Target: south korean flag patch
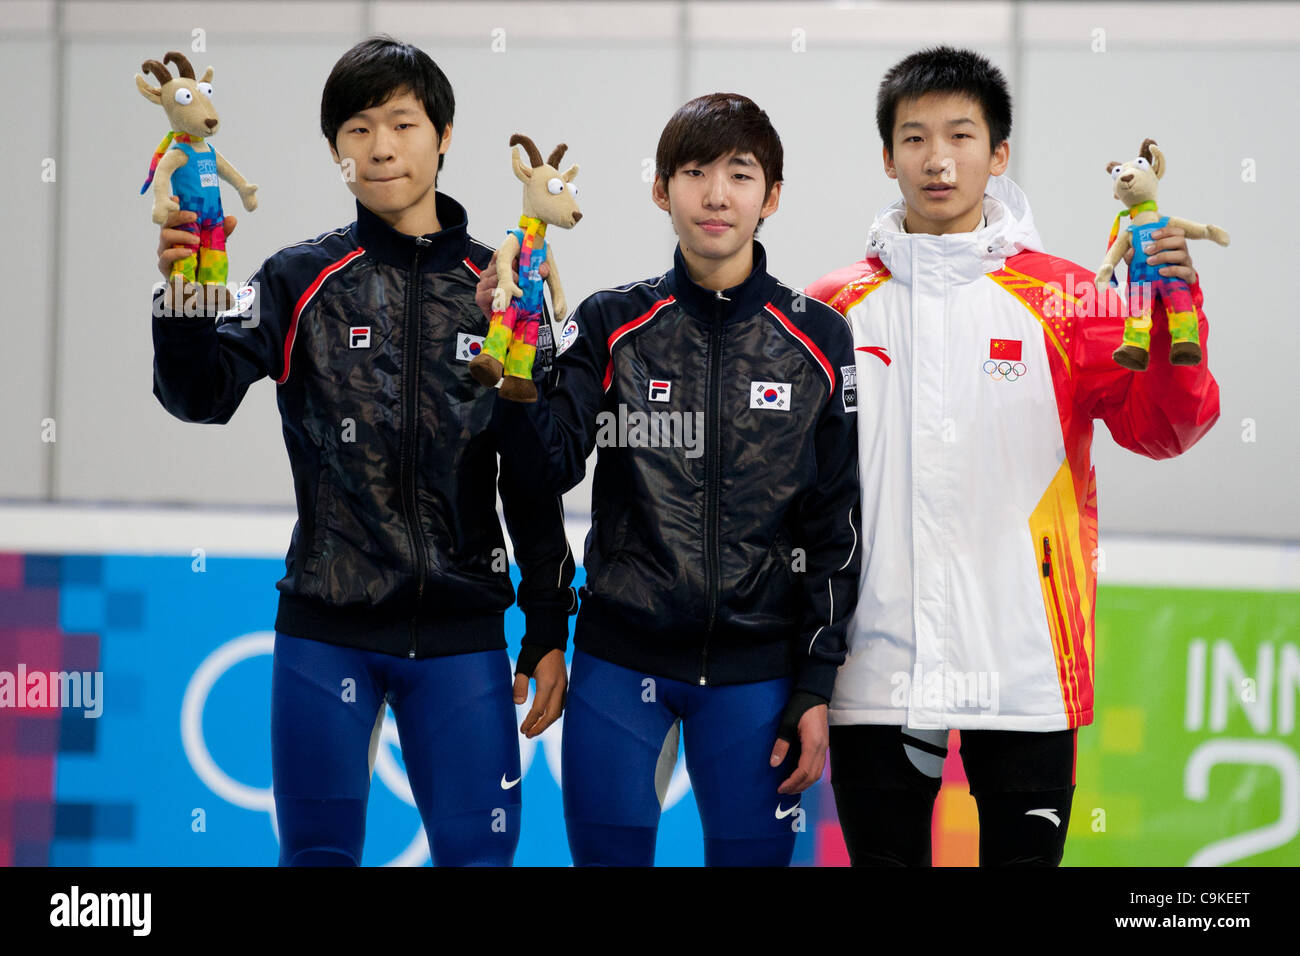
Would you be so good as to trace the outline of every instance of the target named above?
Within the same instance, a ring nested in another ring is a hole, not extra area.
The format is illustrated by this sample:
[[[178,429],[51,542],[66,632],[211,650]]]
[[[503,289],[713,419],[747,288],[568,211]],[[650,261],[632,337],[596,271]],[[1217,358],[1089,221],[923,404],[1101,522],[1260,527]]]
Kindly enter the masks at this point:
[[[481,353],[485,337],[472,335],[461,331],[457,337],[457,346],[455,356],[458,361],[469,362]]]
[[[751,381],[750,408],[767,409],[788,412],[791,407],[792,391],[789,383]]]
[[[856,365],[840,367],[842,383],[842,394],[845,413],[856,413],[858,409],[856,386]]]

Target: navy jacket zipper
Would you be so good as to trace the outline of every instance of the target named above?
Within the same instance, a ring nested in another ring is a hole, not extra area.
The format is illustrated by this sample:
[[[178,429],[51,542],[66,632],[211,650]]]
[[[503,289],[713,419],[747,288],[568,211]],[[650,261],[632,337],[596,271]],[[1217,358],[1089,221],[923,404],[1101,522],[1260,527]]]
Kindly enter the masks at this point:
[[[706,574],[708,593],[708,621],[701,659],[700,686],[707,685],[707,662],[709,641],[715,626],[719,596],[718,511],[720,409],[722,325],[725,297],[716,290],[714,320],[710,327],[709,362],[707,379],[708,431],[706,438],[708,449],[706,464],[706,512],[705,516]]]
[[[427,238],[415,237],[416,246],[406,296],[406,318],[403,388],[403,413],[404,431],[401,456],[401,476],[404,487],[403,499],[406,512],[408,535],[417,564],[417,596],[411,619],[408,658],[415,658],[417,654],[417,629],[428,562],[421,528],[418,521],[418,501],[416,491],[416,481],[418,454],[418,406],[420,363],[422,278],[419,266],[421,248],[432,244]]]

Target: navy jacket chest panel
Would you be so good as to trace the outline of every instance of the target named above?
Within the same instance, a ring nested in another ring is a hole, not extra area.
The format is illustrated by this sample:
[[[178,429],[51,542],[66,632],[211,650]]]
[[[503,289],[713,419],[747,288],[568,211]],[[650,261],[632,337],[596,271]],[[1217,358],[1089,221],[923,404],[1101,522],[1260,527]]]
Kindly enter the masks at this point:
[[[803,354],[802,348],[776,329],[764,314],[740,324],[729,346],[725,348],[722,389],[723,421],[721,467],[724,494],[731,495],[744,513],[753,514],[768,510],[764,503],[787,500],[816,478],[815,428],[827,398],[825,373]]]
[[[403,407],[409,273],[370,261],[328,278],[299,315],[288,387],[301,402],[303,429],[317,446],[337,447],[348,418],[354,427],[351,452],[368,449],[370,454],[396,454]],[[472,379],[467,362],[456,358],[461,335],[485,336],[488,322],[474,302],[474,286],[443,274],[422,274],[419,326],[421,457],[453,444],[465,444],[484,430],[490,420],[495,393]]]
[[[331,277],[299,317],[294,353],[293,374],[301,372],[300,359],[316,375],[345,390],[351,385],[359,387],[371,397],[399,401],[403,351],[405,347],[409,273],[369,263],[358,266],[354,273]],[[482,398],[485,391],[468,375],[468,362],[456,360],[460,333],[480,337],[486,335],[488,323],[473,300],[473,288],[438,274],[422,275],[419,330],[421,354],[421,379],[424,390],[445,391],[453,402]],[[372,395],[371,376],[378,380],[399,379],[383,396]],[[445,367],[436,371],[431,362]]]
[[[453,405],[466,402],[487,403],[489,413],[495,390],[483,386],[473,379],[469,371],[469,359],[460,357],[462,336],[481,338],[487,335],[489,323],[474,300],[474,288],[443,275],[425,275],[422,293],[423,309],[421,328],[423,362],[437,362],[442,368],[437,380],[447,401]],[[426,391],[430,381],[427,364],[423,375]]]
[[[815,431],[829,388],[824,370],[762,314],[724,326],[718,375],[719,476],[724,494],[747,515],[755,507],[767,512],[777,499],[786,500],[815,480]],[[650,486],[666,480],[669,488],[684,478],[695,497],[704,494],[706,431],[714,426],[709,420],[709,326],[677,309],[619,341],[614,350],[614,378],[604,410],[619,418],[620,438],[642,439],[639,447],[620,446],[618,454],[638,477],[633,484]],[[751,398],[762,384],[785,388],[781,406],[751,407]],[[657,434],[692,439],[690,456],[679,442],[652,439]],[[658,413],[676,413],[679,421],[647,421]]]
[[[783,433],[812,429],[826,401],[829,385],[825,372],[804,353],[803,348],[775,328],[763,315],[724,325],[721,341],[721,417],[724,425],[749,420],[751,413],[781,416],[784,424],[771,423],[768,427]],[[629,407],[655,411],[667,407],[705,411],[708,402],[709,326],[676,309],[673,315],[657,320],[618,343],[614,351],[614,370],[618,401],[627,403]],[[789,396],[780,407],[750,408],[750,397],[756,382],[788,384]],[[649,398],[651,380],[672,382],[670,404],[657,403]]]
[[[658,317],[645,328],[635,331],[615,345],[613,357],[615,376],[611,394],[631,409],[651,411],[705,411],[708,347],[708,330],[679,310],[668,315]],[[663,401],[663,389],[656,390],[656,399],[650,399],[651,381],[670,383],[667,395],[668,401]]]
[[[329,277],[300,315],[296,329],[295,360],[290,379],[302,372],[319,381],[321,388],[332,388],[341,401],[353,390],[373,399],[384,395],[395,400],[401,373],[400,350],[402,346],[405,278],[377,268],[374,263],[360,263],[342,274]],[[305,360],[299,368],[298,358]]]

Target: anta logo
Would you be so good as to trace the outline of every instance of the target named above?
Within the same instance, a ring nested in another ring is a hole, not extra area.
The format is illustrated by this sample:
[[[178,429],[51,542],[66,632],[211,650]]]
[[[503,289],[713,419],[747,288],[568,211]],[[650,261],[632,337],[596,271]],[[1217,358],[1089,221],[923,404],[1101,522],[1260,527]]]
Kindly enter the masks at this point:
[[[648,401],[666,403],[670,402],[671,381],[657,380],[650,380],[648,387]]]
[[[891,363],[891,359],[887,353],[887,347],[875,346],[856,347],[856,351],[865,352],[874,355],[878,358],[888,367]]]
[[[370,348],[370,341],[371,327],[367,326],[363,327],[350,327],[350,348]]]

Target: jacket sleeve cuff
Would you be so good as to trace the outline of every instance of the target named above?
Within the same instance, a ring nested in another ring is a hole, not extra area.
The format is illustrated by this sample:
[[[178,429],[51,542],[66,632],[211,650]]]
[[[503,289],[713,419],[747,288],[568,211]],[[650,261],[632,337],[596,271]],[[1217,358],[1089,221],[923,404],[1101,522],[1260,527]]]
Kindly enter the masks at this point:
[[[827,701],[831,699],[835,680],[838,669],[837,665],[826,661],[811,659],[806,661],[799,670],[793,690],[797,692],[806,692],[822,698]]]
[[[809,710],[817,706],[826,705],[830,702],[827,698],[809,692],[796,690],[791,696],[783,713],[778,730],[777,737],[792,743],[798,740],[798,724],[804,714]]]
[[[526,631],[522,641],[523,646],[531,645],[549,650],[566,648],[569,634],[569,614],[565,608],[545,607],[525,612]]]

